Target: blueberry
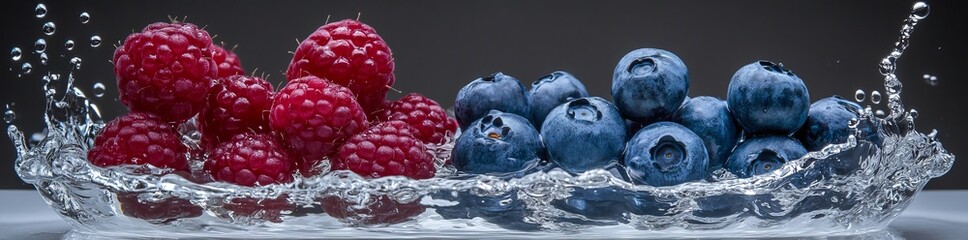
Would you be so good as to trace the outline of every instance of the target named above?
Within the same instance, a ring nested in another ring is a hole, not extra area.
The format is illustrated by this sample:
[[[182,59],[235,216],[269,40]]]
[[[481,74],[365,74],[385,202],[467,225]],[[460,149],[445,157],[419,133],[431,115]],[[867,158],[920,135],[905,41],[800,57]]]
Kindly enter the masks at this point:
[[[466,129],[470,123],[482,117],[492,110],[497,110],[515,114],[530,119],[531,115],[526,88],[515,78],[498,72],[489,76],[476,79],[461,89],[458,93],[455,103],[455,116],[459,123],[462,129]]]
[[[705,145],[710,161],[709,166],[711,170],[722,168],[723,165],[740,138],[740,131],[739,127],[728,110],[726,102],[715,97],[701,96],[686,101],[673,116],[672,121],[681,124],[701,137]]]
[[[547,115],[557,106],[570,100],[589,96],[585,87],[579,80],[569,73],[562,71],[555,71],[532,83],[532,87],[528,93],[529,101],[531,107],[532,119],[536,127],[540,130]]]
[[[511,192],[496,196],[479,196],[469,192],[459,192],[455,197],[450,194],[435,194],[433,198],[443,200],[456,201],[457,205],[441,206],[436,207],[435,210],[443,219],[470,219],[479,218],[503,228],[507,229],[523,231],[533,231],[540,230],[540,225],[533,223],[525,222],[525,217],[532,213],[527,209],[526,204],[523,200],[519,199],[516,192]]]
[[[809,151],[818,151],[830,144],[836,144],[845,143],[849,135],[854,133],[854,130],[849,128],[849,123],[853,118],[859,121],[857,128],[861,130],[857,139],[866,140],[879,145],[882,140],[876,128],[876,123],[867,119],[862,119],[858,113],[863,111],[860,105],[856,103],[845,99],[839,96],[833,96],[819,100],[811,105],[809,111],[807,119],[803,127],[796,133],[796,137],[800,140]]]
[[[768,61],[758,61],[747,65],[738,70],[733,76],[728,87],[727,100],[729,109],[733,116],[747,133],[755,135],[771,134],[788,135],[801,127],[806,120],[809,102],[809,96],[808,91],[802,80],[791,71],[781,66]]]
[[[701,139],[697,135],[681,125],[671,122],[657,122],[649,125],[642,129],[628,142],[624,159],[630,178],[637,184],[647,184],[653,186],[666,186],[703,179],[710,174],[708,170],[708,155]]]
[[[610,162],[616,160],[623,150],[627,133],[624,120],[615,106],[600,97],[588,97],[573,100],[559,106],[552,110],[543,124],[545,126],[541,131],[541,135],[547,148],[549,159],[565,170],[572,173],[580,173],[592,169],[601,168]]]
[[[807,151],[797,140],[786,136],[781,136],[772,135],[768,136],[762,136],[748,139],[737,146],[729,157],[726,163],[726,169],[741,178],[745,178],[770,172],[779,168],[786,162],[798,159],[806,155]]]
[[[454,166],[459,170],[469,173],[505,173],[523,170],[530,166],[534,166],[545,151],[538,132],[528,120],[516,114],[492,110],[486,115],[479,119],[469,126],[466,131],[461,134],[457,141],[452,154]]]
[[[681,104],[687,96],[689,85],[689,79],[686,67],[682,60],[672,53],[661,49],[644,48],[634,50],[625,55],[619,62],[614,70],[611,92],[616,106],[626,118],[639,122],[647,124],[667,119]]]
[[[619,221],[623,220],[623,215],[628,212],[625,205],[628,191],[620,188],[612,187],[606,187],[602,188],[576,188],[571,191],[570,196],[564,199],[551,201],[551,205],[564,211],[581,215],[589,219]]]

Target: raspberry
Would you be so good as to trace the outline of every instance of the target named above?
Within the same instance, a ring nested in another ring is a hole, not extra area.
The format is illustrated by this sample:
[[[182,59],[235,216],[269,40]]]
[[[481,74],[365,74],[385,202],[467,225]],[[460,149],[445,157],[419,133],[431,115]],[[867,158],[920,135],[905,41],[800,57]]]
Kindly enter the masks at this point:
[[[145,113],[129,113],[108,123],[103,130],[95,139],[94,147],[88,151],[88,158],[91,163],[97,166],[104,167],[125,164],[132,164],[136,165],[149,164],[159,167],[169,168],[177,170],[189,170],[186,156],[187,148],[181,141],[180,137],[174,128],[163,121],[157,116]]]
[[[212,58],[212,42],[207,32],[190,23],[155,23],[146,27],[142,32],[129,35],[122,46],[117,48],[112,59],[119,89],[121,102],[135,112],[146,112],[153,113],[170,122],[180,122],[190,118],[200,111],[204,103],[205,95],[217,75],[217,68]]]
[[[442,143],[456,132],[457,126],[456,121],[449,118],[443,108],[435,101],[417,93],[411,93],[392,103],[386,110],[387,120],[399,120],[407,123],[417,131],[413,134],[421,141],[427,143],[433,143],[437,144]]]
[[[275,95],[269,118],[271,129],[280,133],[295,153],[297,153],[302,159],[296,163],[304,175],[315,175],[319,170],[314,168],[323,158],[333,153],[346,139],[363,130],[366,125],[366,116],[349,89],[315,76],[307,76],[291,81]]]
[[[204,146],[215,147],[223,140],[229,140],[235,135],[247,132],[268,132],[268,112],[272,104],[273,88],[269,83],[260,78],[240,75],[236,75],[225,78],[219,78],[208,94],[207,101],[199,115],[199,129],[202,134]]]
[[[204,168],[215,180],[233,183],[244,186],[265,185],[279,183],[287,183],[293,180],[293,161],[287,151],[279,141],[271,135],[248,133],[238,135],[218,146],[205,163]]]
[[[327,24],[319,28],[306,39],[300,43],[294,54],[286,74],[288,79],[293,79],[309,75],[315,75],[346,87],[356,94],[357,100],[370,118],[384,101],[387,90],[394,84],[394,65],[391,52],[388,46],[372,27],[357,21],[348,19]]]
[[[202,215],[203,209],[193,204],[188,200],[176,197],[168,198],[155,202],[150,202],[139,200],[139,193],[129,192],[119,192],[117,198],[121,212],[126,216],[142,219],[152,223],[165,223],[184,218],[194,218]]]
[[[334,169],[348,169],[360,175],[376,178],[386,176],[404,176],[415,179],[423,179],[433,177],[435,168],[431,154],[427,152],[425,145],[412,135],[415,130],[406,123],[401,121],[388,121],[374,126],[367,130],[348,139],[345,144],[341,146],[334,162]]]
[[[364,207],[357,206],[356,203],[333,196],[320,199],[325,212],[334,218],[356,225],[383,225],[400,223],[405,222],[424,212],[427,209],[417,201],[406,203],[401,203],[383,195],[371,197]]]
[[[213,54],[213,59],[216,65],[218,70],[217,77],[222,78],[231,76],[236,75],[244,75],[245,72],[241,65],[239,57],[231,50],[225,49],[220,45],[216,45],[212,44]]]

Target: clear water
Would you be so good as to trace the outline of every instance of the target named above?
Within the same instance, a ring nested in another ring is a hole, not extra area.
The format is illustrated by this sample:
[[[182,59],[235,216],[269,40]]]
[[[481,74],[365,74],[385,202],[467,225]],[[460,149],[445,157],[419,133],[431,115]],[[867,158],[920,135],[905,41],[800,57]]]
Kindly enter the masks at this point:
[[[97,106],[75,85],[73,75],[44,74],[46,133],[33,133],[28,141],[15,124],[6,129],[17,150],[16,171],[22,180],[35,185],[49,205],[75,227],[75,235],[195,237],[272,237],[295,236],[326,237],[444,237],[479,236],[540,238],[555,237],[605,237],[626,236],[649,237],[758,237],[859,235],[874,239],[897,238],[892,233],[881,230],[909,204],[929,179],[946,174],[955,160],[935,138],[937,131],[926,134],[914,130],[917,111],[904,109],[901,99],[902,84],[894,74],[895,64],[906,48],[915,25],[928,14],[928,5],[918,2],[906,20],[896,45],[879,66],[885,80],[885,98],[889,111],[880,118],[869,107],[849,123],[854,129],[873,128],[883,136],[883,143],[873,144],[859,131],[845,143],[832,145],[792,162],[771,173],[741,180],[721,170],[705,181],[666,187],[635,186],[625,181],[611,168],[595,170],[574,176],[557,169],[540,169],[503,176],[459,175],[452,168],[440,167],[436,178],[421,180],[393,177],[366,179],[350,172],[338,171],[311,178],[298,178],[289,184],[247,188],[213,181],[200,173],[202,156],[192,155],[192,171],[171,173],[163,169],[129,166],[102,168],[90,165],[84,156],[103,125]],[[186,144],[197,147],[199,135],[192,121],[180,127]],[[439,167],[444,165],[453,143],[430,146]],[[872,90],[869,99],[877,105],[881,93]],[[95,96],[103,96],[104,84],[94,85]],[[12,111],[5,111],[4,120],[11,124],[15,117]],[[39,19],[47,12],[43,3],[36,8]],[[93,35],[90,47],[98,47],[101,39]],[[863,101],[867,94],[858,90],[857,101]],[[82,13],[81,22],[91,17]]]

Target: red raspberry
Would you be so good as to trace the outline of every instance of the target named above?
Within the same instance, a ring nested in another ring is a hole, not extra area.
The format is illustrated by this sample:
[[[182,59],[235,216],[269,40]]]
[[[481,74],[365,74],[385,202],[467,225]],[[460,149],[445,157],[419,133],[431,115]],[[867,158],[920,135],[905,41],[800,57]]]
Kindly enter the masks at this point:
[[[218,69],[218,77],[221,78],[227,77],[235,75],[244,75],[245,72],[241,65],[239,57],[231,50],[225,49],[222,45],[212,45],[213,53],[213,59]]]
[[[389,121],[378,124],[363,132],[352,137],[340,148],[334,163],[334,169],[348,169],[363,176],[376,178],[386,176],[404,176],[415,179],[422,179],[434,177],[435,168],[431,154],[427,152],[426,146],[411,134],[415,131],[407,123],[400,121]]]
[[[346,87],[356,94],[357,100],[370,118],[384,101],[387,91],[394,83],[394,64],[389,47],[372,27],[357,21],[348,19],[327,24],[319,28],[306,39],[300,43],[294,54],[286,74],[289,80],[309,75],[315,75]]]
[[[217,147],[205,163],[204,168],[215,180],[233,183],[244,186],[265,185],[291,182],[293,178],[294,162],[282,144],[271,135],[265,134],[246,133],[234,136],[230,141],[224,142]]]
[[[332,196],[324,198],[320,200],[322,206],[325,212],[334,218],[356,225],[385,225],[405,222],[424,212],[427,209],[417,201],[406,203],[401,203],[383,195],[371,197],[364,207],[357,206],[356,203]]]
[[[186,156],[187,148],[180,140],[180,136],[172,126],[164,122],[157,116],[145,113],[129,113],[108,123],[103,130],[95,139],[94,147],[88,151],[88,158],[91,163],[97,166],[104,167],[125,164],[139,165],[144,164],[150,164],[156,167],[161,167],[187,171],[188,165]]]
[[[127,216],[142,219],[152,223],[165,223],[184,218],[194,218],[202,215],[203,209],[193,204],[188,200],[175,197],[167,198],[157,202],[150,202],[139,200],[138,193],[128,192],[121,192],[117,194],[117,199],[122,213]]]
[[[445,110],[435,101],[417,93],[411,93],[392,103],[386,110],[387,116],[386,120],[399,120],[407,123],[417,131],[413,134],[422,142],[440,144],[455,133],[457,128],[456,120],[452,121],[446,114]]]
[[[271,129],[280,133],[292,149],[296,153],[303,159],[296,163],[304,175],[314,175],[319,173],[315,166],[327,156],[333,153],[346,139],[363,130],[366,125],[366,116],[349,89],[314,76],[307,76],[291,81],[275,95],[269,118]]]
[[[168,121],[179,122],[190,118],[200,111],[204,103],[205,95],[217,75],[217,68],[212,58],[212,42],[207,32],[190,23],[155,23],[146,27],[142,32],[129,35],[122,46],[118,47],[114,54],[113,61],[122,103],[129,107],[131,111],[153,113]]]
[[[269,108],[272,104],[273,90],[272,85],[258,77],[237,75],[224,78],[220,78],[208,93],[207,102],[204,106],[199,116],[198,126],[203,138],[203,145],[209,147],[216,147],[221,141],[230,139],[235,135],[248,132],[269,132],[268,117]]]

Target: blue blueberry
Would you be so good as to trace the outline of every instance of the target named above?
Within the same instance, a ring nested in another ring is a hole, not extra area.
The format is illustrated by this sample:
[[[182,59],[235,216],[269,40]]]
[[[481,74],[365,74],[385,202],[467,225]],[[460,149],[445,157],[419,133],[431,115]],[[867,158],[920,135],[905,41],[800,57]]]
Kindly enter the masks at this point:
[[[631,51],[622,58],[614,69],[613,80],[611,90],[613,101],[625,118],[647,124],[668,119],[671,115],[681,104],[688,94],[689,80],[686,66],[681,59],[672,53],[661,49],[643,48]]]
[[[629,211],[625,207],[627,190],[614,187],[606,187],[602,188],[576,188],[571,191],[570,196],[564,199],[551,201],[551,205],[564,211],[581,215],[587,219],[601,220],[620,221],[624,219],[623,215]],[[592,222],[581,222],[587,224]]]
[[[708,166],[709,162],[707,153],[701,138],[683,126],[672,122],[657,122],[649,125],[642,129],[628,142],[624,158],[624,162],[630,177],[637,184],[645,184],[653,186],[668,186],[702,179],[709,175]]]
[[[498,72],[489,76],[478,78],[462,88],[458,93],[454,106],[455,116],[460,125],[461,129],[466,129],[469,124],[485,115],[492,110],[497,110],[515,114],[530,119],[531,115],[526,88],[516,78]]]
[[[533,231],[540,230],[540,225],[533,223],[524,222],[525,217],[531,214],[524,201],[519,199],[516,192],[512,191],[498,196],[479,196],[469,192],[460,192],[454,196],[447,192],[433,195],[435,199],[454,201],[458,203],[454,205],[440,206],[435,207],[435,212],[445,219],[470,219],[479,218],[503,228],[507,229],[523,231]]]
[[[557,106],[570,100],[589,96],[585,87],[579,80],[569,73],[562,71],[555,71],[532,83],[532,86],[528,94],[530,106],[531,106],[532,119],[536,127],[540,130],[547,115]]]
[[[549,159],[565,170],[572,173],[580,173],[592,169],[601,168],[610,162],[616,160],[624,148],[626,136],[625,122],[614,105],[599,97],[588,97],[573,100],[559,106],[552,110],[543,124],[545,126],[541,131],[541,135],[547,149]]]
[[[745,178],[770,172],[779,168],[786,162],[798,159],[806,155],[807,151],[797,140],[786,136],[781,136],[772,135],[768,136],[762,136],[748,139],[741,143],[735,148],[726,163],[726,169],[741,178]]]
[[[856,103],[845,99],[839,96],[833,96],[819,100],[811,105],[809,110],[807,119],[803,127],[796,133],[796,137],[800,140],[809,151],[818,151],[830,144],[838,144],[846,142],[849,135],[854,133],[854,130],[849,128],[849,122],[853,119],[860,121],[857,128],[861,130],[860,135],[856,136],[861,140],[867,140],[876,144],[880,144],[881,137],[876,130],[876,126],[872,121],[859,117],[859,112],[863,111],[860,105]]]
[[[733,116],[746,132],[753,135],[773,134],[782,135],[788,135],[801,127],[807,118],[809,99],[808,91],[802,80],[791,71],[781,66],[768,61],[758,61],[747,65],[738,70],[733,76],[728,87],[727,100],[729,109]]]
[[[737,143],[739,139],[741,131],[729,111],[726,102],[714,97],[702,96],[687,100],[673,116],[672,121],[681,124],[701,137],[705,145],[710,161],[709,168],[713,170],[721,168]]]
[[[520,171],[535,165],[544,154],[545,150],[538,133],[527,119],[515,114],[492,110],[486,115],[471,124],[459,137],[452,152],[453,164],[457,169],[467,173],[506,173]]]

